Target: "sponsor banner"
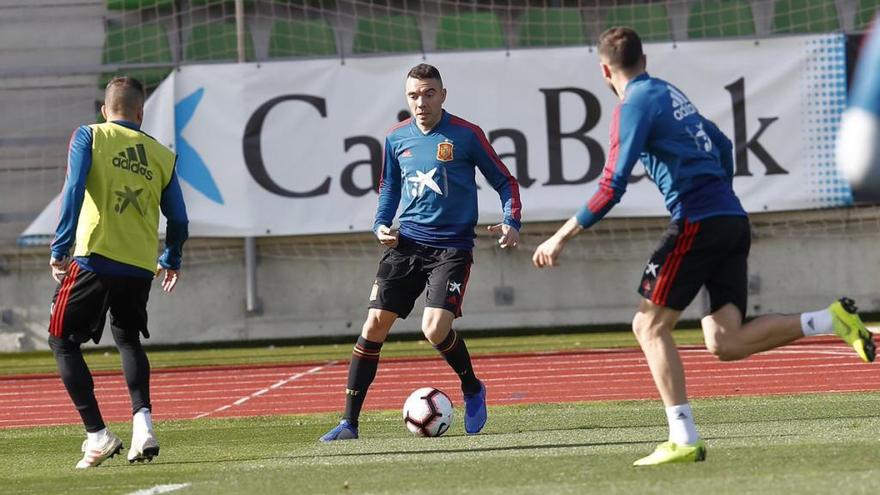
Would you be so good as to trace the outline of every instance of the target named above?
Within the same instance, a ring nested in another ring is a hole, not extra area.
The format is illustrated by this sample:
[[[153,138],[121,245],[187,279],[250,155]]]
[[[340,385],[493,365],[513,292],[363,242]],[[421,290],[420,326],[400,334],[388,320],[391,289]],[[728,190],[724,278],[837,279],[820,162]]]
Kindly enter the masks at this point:
[[[411,66],[425,61],[440,68],[448,94],[445,109],[480,126],[521,186],[524,221],[564,220],[594,193],[606,157],[610,117],[617,100],[600,76],[598,57],[593,47],[565,48],[457,53],[360,58],[259,63],[184,66],[170,76],[148,100],[143,129],[179,153],[178,168],[191,221],[192,236],[249,236],[333,233],[369,230],[373,222],[385,131],[407,115],[403,78]],[[702,114],[712,120],[736,143],[734,188],[750,212],[761,212],[847,205],[853,200],[848,186],[833,164],[833,140],[846,99],[844,36],[835,34],[754,40],[729,40],[646,45],[649,73],[677,85]],[[637,164],[629,189],[610,216],[666,216],[660,193]],[[481,223],[500,219],[499,198],[478,173]],[[57,215],[45,212],[25,234],[52,233]]]

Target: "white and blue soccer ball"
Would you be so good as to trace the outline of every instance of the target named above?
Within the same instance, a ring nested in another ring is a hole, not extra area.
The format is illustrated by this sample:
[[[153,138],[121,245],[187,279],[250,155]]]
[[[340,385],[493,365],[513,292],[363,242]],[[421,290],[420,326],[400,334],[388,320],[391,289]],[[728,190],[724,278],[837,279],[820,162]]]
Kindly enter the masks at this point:
[[[427,437],[437,437],[443,435],[451,426],[454,416],[454,409],[450,398],[441,390],[431,387],[423,387],[412,392],[405,402],[403,409],[403,416],[405,424],[409,431],[418,436]]]

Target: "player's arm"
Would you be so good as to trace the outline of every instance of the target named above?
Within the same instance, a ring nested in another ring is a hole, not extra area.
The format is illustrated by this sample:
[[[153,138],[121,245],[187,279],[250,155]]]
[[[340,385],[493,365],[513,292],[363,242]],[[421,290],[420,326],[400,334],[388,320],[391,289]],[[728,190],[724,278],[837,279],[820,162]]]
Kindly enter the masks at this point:
[[[188,217],[184,200],[176,171],[176,162],[170,180],[163,190],[160,201],[160,208],[166,219],[166,233],[165,248],[158,261],[158,271],[162,278],[162,288],[167,292],[171,292],[179,279],[179,271],[181,266],[183,246],[188,237]]]
[[[50,262],[53,278],[60,283],[66,274],[70,260],[69,253],[74,242],[80,213],[84,199],[87,178],[92,162],[91,150],[93,137],[91,129],[87,126],[81,126],[72,133],[69,145],[67,172],[60,199],[61,207],[54,240],[51,244],[51,255]]]
[[[400,202],[401,192],[401,173],[400,166],[393,148],[387,136],[384,144],[383,165],[379,188],[379,195],[376,216],[372,230],[382,244],[389,247],[395,247],[397,243],[397,233],[391,231],[391,226]]]
[[[838,166],[851,185],[858,200],[880,201],[880,17],[877,17],[872,31],[865,40],[855,72],[848,108],[842,116],[836,147],[836,155]]]
[[[631,172],[646,144],[651,125],[651,116],[643,109],[633,104],[624,103],[617,106],[612,115],[610,134],[609,154],[599,184],[599,188],[589,201],[551,237],[538,246],[533,256],[533,263],[536,267],[555,266],[566,241],[575,236],[582,230],[588,228],[603,218],[620,199],[625,192]]]
[[[575,215],[578,223],[584,230],[600,220],[618,203],[625,192],[632,170],[644,148],[650,130],[651,118],[644,109],[632,104],[624,103],[617,106],[613,112],[610,131],[609,152],[598,189],[589,200]]]
[[[722,167],[729,178],[732,182],[734,175],[733,144],[730,140],[712,121],[701,116],[704,131],[707,133],[713,145],[718,148]]]
[[[478,126],[473,129],[474,135],[474,142],[471,148],[472,157],[481,173],[498,194],[502,205],[502,223],[488,227],[489,231],[500,235],[499,244],[502,248],[517,246],[519,239],[519,231],[521,227],[521,213],[522,207],[518,182],[495,152],[484,133]]]

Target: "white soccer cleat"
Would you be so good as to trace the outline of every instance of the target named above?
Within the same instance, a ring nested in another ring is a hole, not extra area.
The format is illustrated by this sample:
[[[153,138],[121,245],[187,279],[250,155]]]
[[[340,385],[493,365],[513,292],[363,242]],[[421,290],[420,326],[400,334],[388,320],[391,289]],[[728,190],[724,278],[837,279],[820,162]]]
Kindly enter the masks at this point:
[[[142,463],[146,461],[151,461],[154,457],[158,456],[160,448],[157,440],[153,432],[147,432],[143,433],[134,433],[132,439],[130,448],[127,457],[128,461],[131,463],[137,462]]]
[[[123,443],[119,437],[108,430],[107,432],[94,442],[85,441],[82,446],[83,457],[76,465],[76,469],[85,469],[99,466],[105,460],[112,457],[121,452],[123,447]]]

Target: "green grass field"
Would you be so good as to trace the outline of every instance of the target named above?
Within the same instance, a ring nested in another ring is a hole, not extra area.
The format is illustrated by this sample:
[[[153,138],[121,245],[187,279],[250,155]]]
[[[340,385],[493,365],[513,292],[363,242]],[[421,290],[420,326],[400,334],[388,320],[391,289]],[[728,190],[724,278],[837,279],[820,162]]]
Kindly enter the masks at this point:
[[[180,494],[373,493],[377,494],[518,493],[562,494],[709,493],[876,494],[879,487],[880,394],[832,394],[694,401],[701,429],[709,444],[709,457],[705,463],[636,469],[629,464],[665,437],[665,421],[659,403],[648,401],[494,407],[484,435],[465,437],[459,421],[446,437],[435,439],[414,438],[405,430],[397,412],[369,413],[363,419],[361,440],[327,445],[315,441],[336,420],[326,415],[217,420],[169,421],[157,424],[162,444],[161,455],[152,464],[131,465],[118,456],[96,469],[74,472],[82,431],[75,426],[0,431],[0,476],[4,481],[3,493],[127,493],[161,484],[190,483]],[[128,425],[110,425],[127,440]]]
[[[100,493],[126,494],[164,484],[190,484],[174,494],[379,494],[518,493],[563,494],[710,493],[875,494],[880,492],[880,393],[857,393],[693,400],[697,421],[710,449],[705,463],[636,469],[630,464],[666,438],[666,424],[660,401],[637,401],[492,407],[484,435],[465,437],[460,417],[446,436],[436,439],[415,438],[405,428],[398,411],[370,412],[362,416],[361,440],[325,445],[315,440],[338,420],[334,414],[156,422],[162,453],[152,464],[130,465],[120,456],[93,470],[74,471],[83,435],[81,426],[0,429],[0,494]],[[292,362],[348,358],[350,345],[325,345],[187,351],[153,350],[150,357],[157,366]],[[474,354],[635,345],[628,333],[468,339]],[[0,356],[1,373],[52,372],[55,366],[48,353]],[[415,342],[397,342],[383,348],[383,357],[433,354],[431,347]],[[118,356],[98,350],[87,357],[94,369],[118,369]],[[699,343],[699,332],[676,333],[679,343]],[[129,424],[110,424],[128,445]]]

